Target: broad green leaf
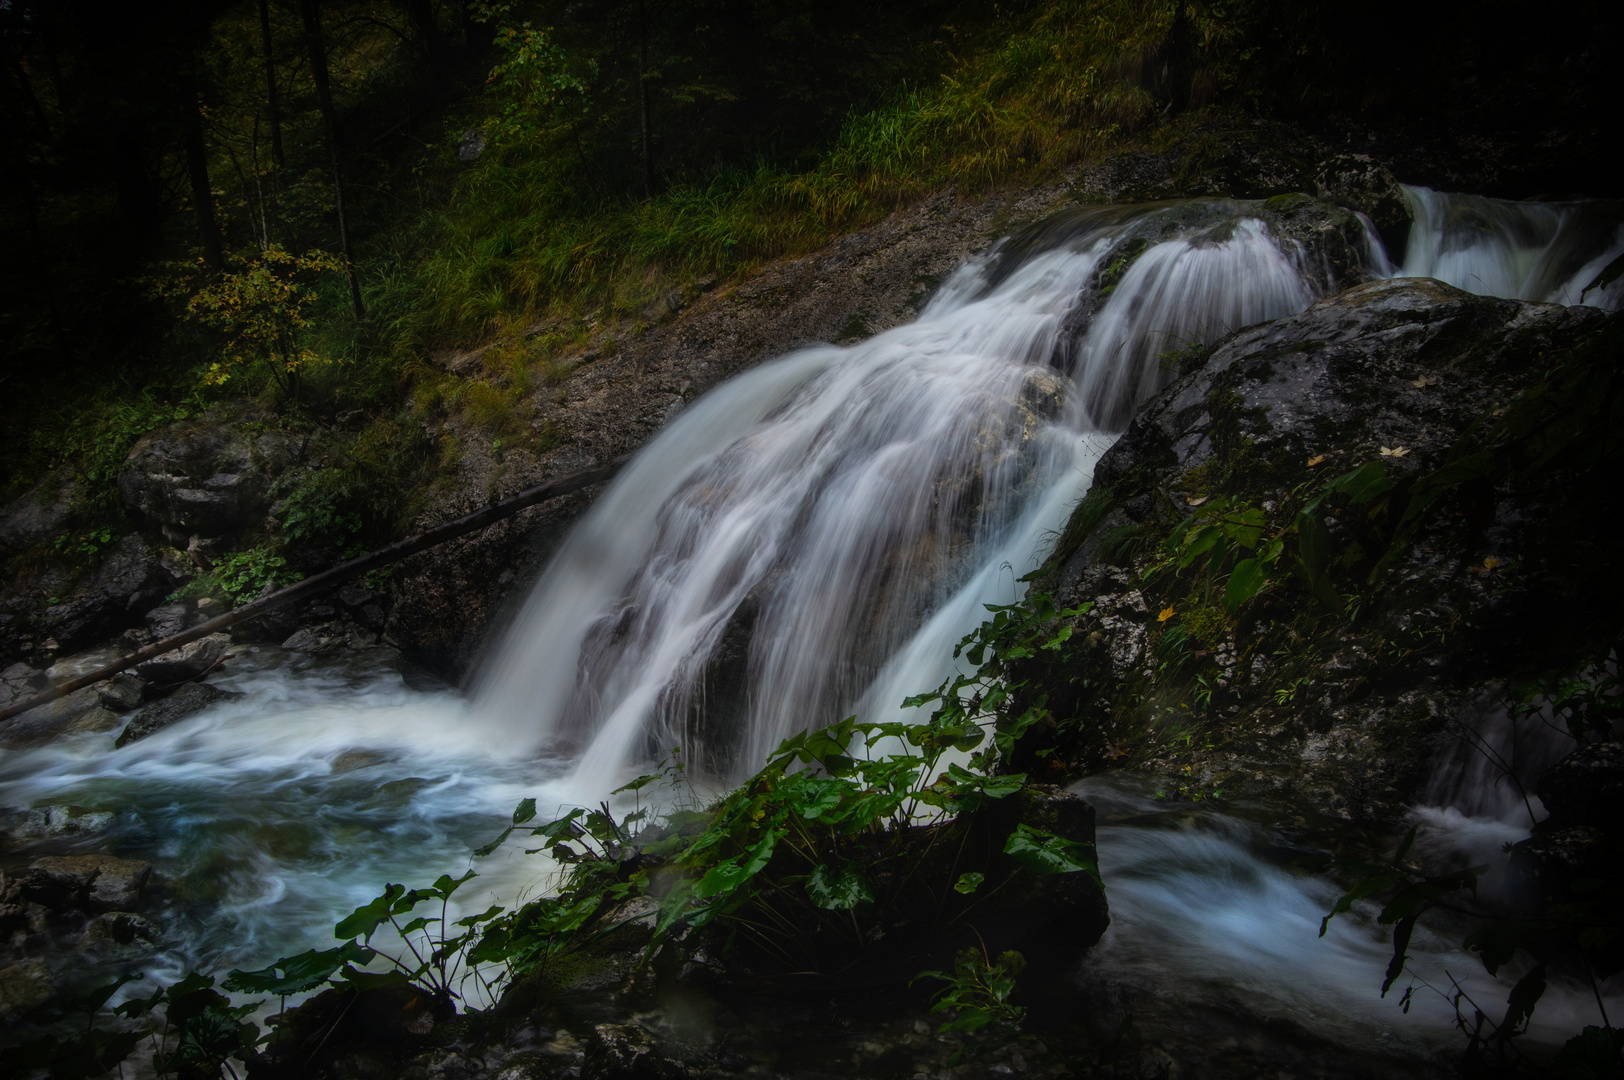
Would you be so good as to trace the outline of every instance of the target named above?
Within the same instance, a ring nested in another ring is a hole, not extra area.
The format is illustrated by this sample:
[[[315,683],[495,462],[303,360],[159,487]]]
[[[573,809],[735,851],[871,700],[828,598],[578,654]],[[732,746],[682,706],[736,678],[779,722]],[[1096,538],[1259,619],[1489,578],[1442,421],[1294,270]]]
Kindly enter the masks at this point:
[[[370,938],[379,926],[389,918],[395,902],[405,896],[405,887],[397,884],[387,884],[384,893],[358,908],[335,926],[334,935],[338,939]]]
[[[321,951],[311,950],[293,957],[282,958],[266,968],[255,971],[232,970],[221,985],[230,992],[284,996],[301,993],[319,987],[339,968],[350,963],[365,965],[377,954],[368,947],[349,941],[334,949]]]
[[[985,875],[978,872],[968,872],[961,875],[953,886],[956,891],[964,895],[972,894],[985,881]]]
[[[1098,881],[1099,877],[1094,845],[1066,839],[1024,824],[1017,825],[1006,843],[1004,852],[1010,855],[1024,868],[1037,874],[1046,875],[1074,872],[1086,872]]]
[[[527,823],[536,816],[536,800],[532,798],[526,798],[519,803],[512,815],[512,824],[516,826]]]
[[[706,899],[731,893],[761,870],[771,859],[777,834],[769,830],[761,841],[741,855],[712,867],[693,888],[694,895]]]
[[[858,864],[844,860],[838,871],[821,864],[816,867],[805,883],[805,889],[809,897],[816,906],[828,910],[849,910],[865,903],[872,903],[875,898],[871,889]]]
[[[1241,606],[1257,594],[1268,582],[1267,570],[1259,559],[1246,559],[1237,564],[1231,574],[1227,584],[1224,599],[1224,606],[1232,613],[1238,611]]]

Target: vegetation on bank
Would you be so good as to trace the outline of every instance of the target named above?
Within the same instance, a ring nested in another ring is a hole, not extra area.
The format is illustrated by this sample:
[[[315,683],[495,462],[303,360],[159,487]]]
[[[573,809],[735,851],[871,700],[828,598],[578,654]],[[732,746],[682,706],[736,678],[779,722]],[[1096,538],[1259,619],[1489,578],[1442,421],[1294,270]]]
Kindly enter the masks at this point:
[[[1451,75],[1408,65],[1414,44],[1277,0],[1222,4],[1060,0],[745,5],[528,2],[364,5],[341,0],[204,2],[140,18],[118,5],[57,6],[20,0],[0,15],[9,56],[2,108],[13,130],[0,220],[13,250],[38,254],[7,263],[0,322],[7,355],[3,497],[17,496],[47,476],[77,481],[75,535],[123,527],[112,483],[123,453],[144,430],[250,400],[327,441],[331,491],[377,503],[376,469],[350,469],[372,446],[397,447],[411,460],[381,470],[418,491],[437,474],[412,440],[356,434],[357,423],[416,428],[448,418],[512,447],[542,452],[569,432],[532,423],[529,395],[567,377],[572,355],[613,347],[663,315],[662,299],[691,282],[746,273],[764,260],[811,249],[947,185],[967,193],[1042,179],[1208,104],[1277,116],[1393,108],[1398,94]],[[1514,50],[1510,35],[1480,27],[1457,63],[1503,65]],[[450,377],[435,358],[490,342],[468,377]],[[379,530],[398,529],[413,501],[405,499]]]

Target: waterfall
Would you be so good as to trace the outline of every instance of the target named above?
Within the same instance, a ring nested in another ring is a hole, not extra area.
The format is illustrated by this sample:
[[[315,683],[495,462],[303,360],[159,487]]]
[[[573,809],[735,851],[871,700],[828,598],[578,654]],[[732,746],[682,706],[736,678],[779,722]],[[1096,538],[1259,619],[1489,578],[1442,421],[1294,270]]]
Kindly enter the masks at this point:
[[[1137,405],[1166,382],[1158,355],[1247,325],[1299,311],[1333,286],[1294,240],[1278,235],[1251,204],[1213,199],[1115,214],[1083,213],[1031,244],[1014,243],[960,269],[915,321],[848,348],[816,346],[773,361],[709,392],[650,443],[576,528],[538,584],[478,686],[479,705],[504,718],[517,738],[577,748],[582,787],[601,789],[633,762],[677,745],[711,774],[737,778],[787,735],[856,712],[877,718],[948,674],[952,643],[984,618],[983,603],[1012,602],[1090,479],[1092,467]]]
[[[872,720],[895,712],[904,696],[935,686],[950,670],[952,643],[981,621],[984,603],[1011,602],[1090,479],[1094,462],[1167,375],[1158,357],[1194,342],[1210,342],[1241,326],[1294,313],[1344,284],[1260,202],[1196,200],[1062,213],[961,267],[915,321],[849,347],[816,346],[777,359],[714,389],[682,413],[639,454],[565,541],[476,685],[478,706],[504,723],[516,746],[547,744],[578,755],[581,789],[604,790],[629,765],[676,746],[708,774],[737,779],[785,736],[856,712]],[[1367,229],[1345,239],[1369,276],[1432,275],[1469,290],[1569,303],[1624,246],[1616,206],[1598,203],[1514,203],[1406,187],[1416,220],[1400,267]],[[1616,307],[1624,281],[1584,299]]]
[[[1624,253],[1624,215],[1618,202],[1599,200],[1519,202],[1435,191],[1424,187],[1403,187],[1403,194],[1414,218],[1403,260],[1392,276],[1433,277],[1472,293],[1567,305],[1588,304],[1616,311],[1624,302],[1624,278],[1581,295],[1609,263]]]

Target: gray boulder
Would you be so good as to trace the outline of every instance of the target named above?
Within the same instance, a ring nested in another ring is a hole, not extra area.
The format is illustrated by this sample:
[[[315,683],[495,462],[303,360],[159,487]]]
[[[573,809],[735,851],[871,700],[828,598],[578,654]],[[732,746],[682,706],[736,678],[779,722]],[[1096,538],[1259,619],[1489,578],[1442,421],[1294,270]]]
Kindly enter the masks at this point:
[[[36,860],[26,869],[14,875],[7,875],[3,898],[8,902],[29,902],[39,904],[51,911],[77,910],[92,913],[139,910],[152,872],[151,864],[100,853],[92,854],[48,856]]]
[[[131,719],[115,742],[117,748],[145,738],[218,702],[238,695],[204,683],[186,683],[167,697],[148,705]]]
[[[135,670],[138,677],[152,684],[175,684],[198,678],[218,665],[232,643],[230,635],[225,633],[214,633],[138,664]]]
[[[236,534],[261,522],[269,505],[270,482],[298,459],[304,447],[301,439],[278,431],[251,435],[236,422],[214,422],[167,428],[141,439],[130,452],[118,481],[124,504],[157,525],[172,542],[185,545],[191,537],[218,537]]]
[[[115,635],[125,629],[139,624],[144,614],[175,587],[177,580],[163,564],[160,552],[139,534],[130,534],[117,541],[88,581],[83,583],[71,597],[47,608],[44,614],[45,627],[63,650],[71,651]]]
[[[25,549],[48,543],[60,533],[68,519],[76,486],[70,482],[58,484],[48,482],[0,508],[0,548]]]

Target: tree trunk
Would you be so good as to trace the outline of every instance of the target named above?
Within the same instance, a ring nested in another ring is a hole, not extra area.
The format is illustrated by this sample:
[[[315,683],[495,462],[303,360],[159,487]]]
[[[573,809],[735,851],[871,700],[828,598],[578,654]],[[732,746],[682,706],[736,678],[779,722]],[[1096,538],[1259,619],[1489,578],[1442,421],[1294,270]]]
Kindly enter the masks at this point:
[[[187,99],[182,103],[184,148],[199,241],[205,262],[217,273],[225,270],[221,232],[216,216],[208,167],[207,149],[202,123],[201,108],[194,69],[188,71],[182,87]]]
[[[645,198],[652,199],[654,185],[652,136],[648,79],[648,62],[647,29],[644,0],[638,1],[639,60],[638,75],[640,106],[642,164]]]
[[[274,42],[270,19],[269,0],[258,0],[268,109],[268,118],[271,130],[271,152],[274,165],[279,168],[284,164],[279,102],[274,63]]]
[[[365,316],[348,230],[344,202],[344,189],[341,170],[340,139],[332,97],[320,17],[319,0],[299,0],[314,81],[331,149],[331,161],[341,253],[346,267],[353,310],[358,321]]]

